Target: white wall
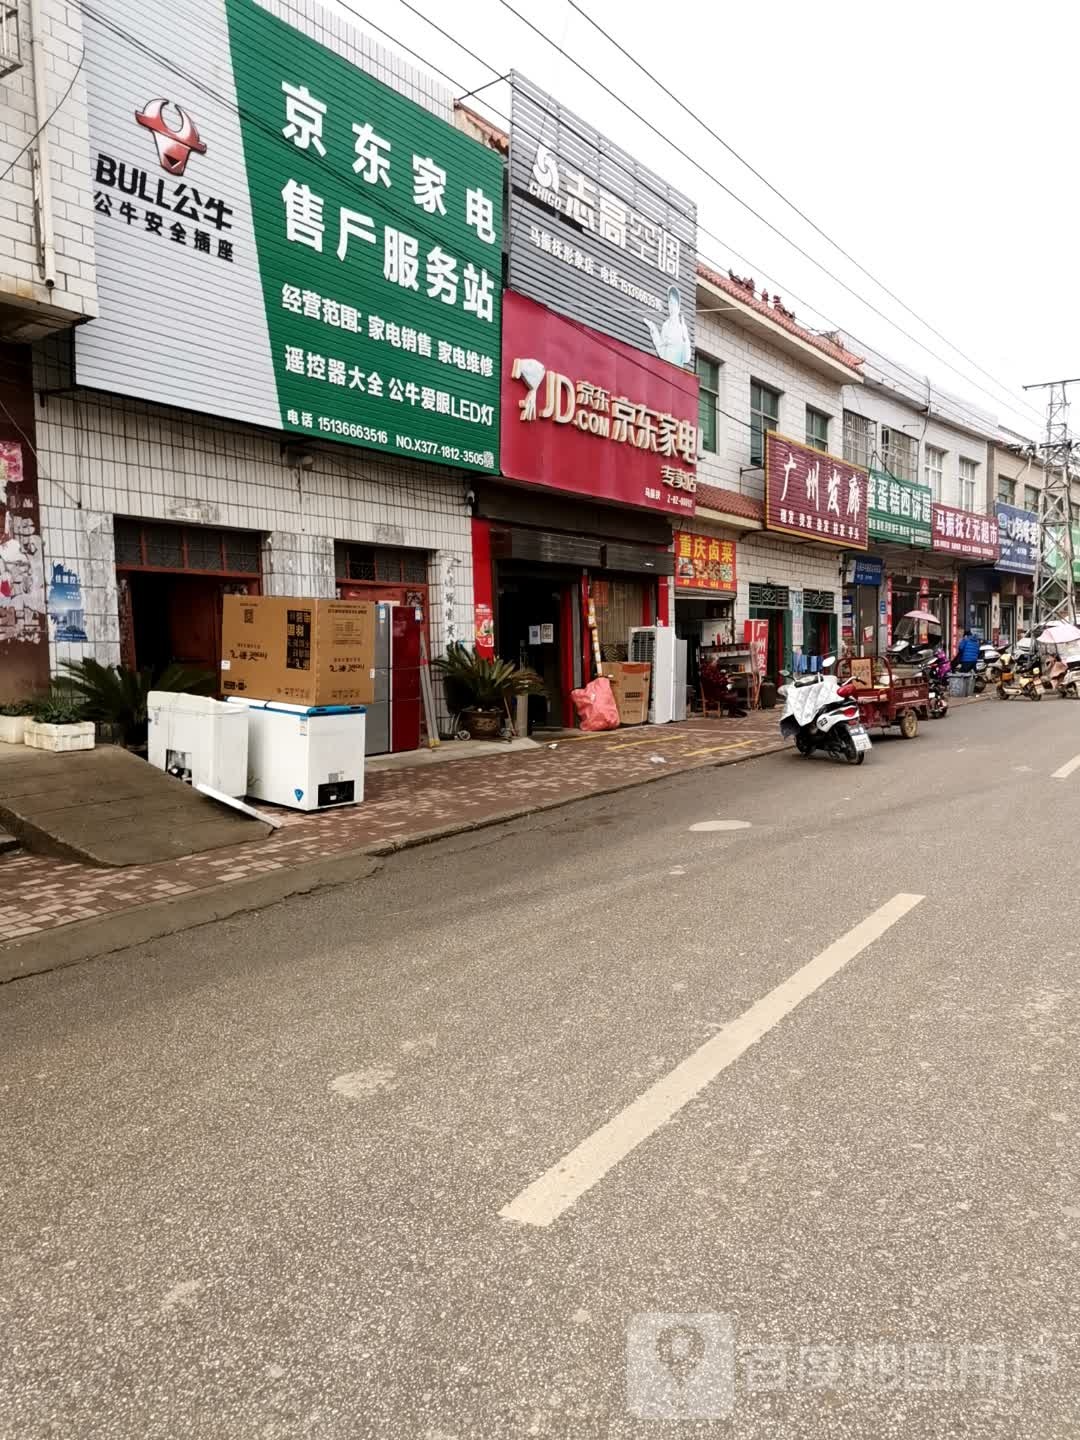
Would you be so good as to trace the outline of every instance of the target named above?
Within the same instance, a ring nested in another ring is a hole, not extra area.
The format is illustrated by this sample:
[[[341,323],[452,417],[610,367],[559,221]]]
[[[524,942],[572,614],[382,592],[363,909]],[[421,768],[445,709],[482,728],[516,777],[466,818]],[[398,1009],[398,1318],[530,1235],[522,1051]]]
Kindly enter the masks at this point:
[[[84,74],[78,69],[83,47],[81,13],[77,6],[60,0],[42,0],[47,64],[46,87],[47,113],[56,112],[45,128],[52,190],[57,284],[50,292],[39,269],[34,223],[33,144],[15,161],[36,131],[29,7],[24,0],[19,4],[22,68],[0,80],[0,174],[15,160],[14,168],[0,187],[0,294],[55,311],[70,312],[67,319],[97,314],[93,254],[93,225]]]
[[[470,521],[464,503],[465,482],[458,473],[344,446],[313,451],[314,468],[298,472],[283,455],[277,435],[135,402],[89,395],[39,399],[37,420],[41,513],[47,577],[58,562],[77,574],[82,585],[88,642],[52,644],[52,664],[90,654],[108,664],[119,661],[119,631],[113,540],[113,515],[253,530],[263,534],[263,580],[266,593],[333,596],[335,539],[428,551],[432,653],[439,653],[451,639],[473,641],[473,617]]]
[[[731,489],[761,499],[764,493],[764,471],[758,467],[750,471],[750,387],[752,379],[781,392],[779,431],[800,443],[806,438],[806,405],[830,415],[829,450],[836,455],[842,455],[842,409],[840,384],[761,340],[722,314],[707,314],[708,305],[696,315],[696,351],[720,363],[720,390],[716,453],[704,452],[697,469],[699,481]],[[706,297],[708,303],[722,305],[721,298]]]
[[[960,507],[959,468],[958,461],[962,457],[976,462],[975,510],[986,513],[987,468],[987,440],[971,434],[934,416],[929,419],[915,406],[898,397],[885,394],[869,386],[846,386],[843,392],[843,403],[845,407],[877,422],[879,446],[881,425],[896,429],[919,442],[917,480],[928,484],[925,469],[927,445],[945,451],[941,504]],[[880,454],[875,463],[883,466]]]

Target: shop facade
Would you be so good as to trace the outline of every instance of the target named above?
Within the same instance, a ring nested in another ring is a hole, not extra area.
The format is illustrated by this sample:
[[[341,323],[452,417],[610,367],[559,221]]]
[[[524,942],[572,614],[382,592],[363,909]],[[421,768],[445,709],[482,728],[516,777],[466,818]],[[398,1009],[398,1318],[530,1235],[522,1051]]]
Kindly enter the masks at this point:
[[[532,726],[564,726],[574,722],[570,692],[594,675],[597,649],[603,661],[626,660],[633,626],[670,625],[674,619],[672,526],[691,520],[696,506],[697,380],[693,374],[590,330],[525,297],[507,291],[504,302],[501,480],[476,485],[473,530],[475,625],[478,635],[490,624],[490,654],[537,669],[548,693],[529,702]]]
[[[173,661],[214,670],[220,657],[221,596],[234,592],[382,600],[420,609],[433,654],[452,641],[473,639],[472,566],[467,479],[439,467],[339,446],[283,447],[278,435],[112,397],[52,395],[39,407],[37,435],[42,477],[42,515],[51,583],[47,587],[53,669],[83,657],[153,669]]]
[[[529,698],[529,722],[532,729],[569,727],[575,719],[570,694],[595,672],[591,620],[595,620],[599,648],[603,661],[627,660],[630,627],[670,623],[670,584],[673,567],[670,524],[664,518],[562,495],[547,497],[500,482],[477,485],[472,530],[474,625],[479,651],[534,669],[544,681],[545,693]]]

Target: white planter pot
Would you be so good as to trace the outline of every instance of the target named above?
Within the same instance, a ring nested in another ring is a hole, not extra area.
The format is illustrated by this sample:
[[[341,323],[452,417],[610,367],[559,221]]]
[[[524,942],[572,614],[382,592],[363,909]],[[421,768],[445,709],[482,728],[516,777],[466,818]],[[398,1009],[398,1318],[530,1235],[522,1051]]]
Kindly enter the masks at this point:
[[[23,744],[26,718],[22,716],[12,716],[0,715],[0,742],[18,745]]]
[[[95,744],[95,727],[93,722],[80,722],[72,724],[55,725],[37,722],[28,719],[25,723],[24,743],[30,747],[57,753],[93,749]]]

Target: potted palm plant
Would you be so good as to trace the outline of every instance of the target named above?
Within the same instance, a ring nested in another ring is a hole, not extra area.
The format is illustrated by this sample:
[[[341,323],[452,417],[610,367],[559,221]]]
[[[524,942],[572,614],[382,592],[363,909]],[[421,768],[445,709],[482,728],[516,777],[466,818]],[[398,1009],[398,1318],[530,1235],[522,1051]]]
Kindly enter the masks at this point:
[[[80,705],[85,719],[95,722],[98,741],[122,744],[136,748],[146,743],[148,721],[147,702],[150,691],[211,694],[216,681],[213,673],[172,664],[156,674],[148,669],[134,670],[124,666],[104,665],[90,657],[74,662],[66,662],[62,688]]]
[[[446,655],[433,660],[432,665],[442,676],[447,705],[452,713],[458,716],[472,739],[497,738],[510,712],[510,702],[515,696],[544,691],[543,681],[535,671],[495,658],[487,659],[463,644],[457,643],[449,646]]]

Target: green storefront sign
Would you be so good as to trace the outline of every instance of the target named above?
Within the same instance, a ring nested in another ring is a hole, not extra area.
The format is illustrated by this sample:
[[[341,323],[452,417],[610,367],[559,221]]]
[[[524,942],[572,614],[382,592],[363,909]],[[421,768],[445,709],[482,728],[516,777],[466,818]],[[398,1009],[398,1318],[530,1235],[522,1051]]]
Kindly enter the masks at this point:
[[[249,0],[227,0],[229,38],[259,270],[282,429],[491,472],[498,469],[503,174],[501,158]]]
[[[927,548],[931,547],[932,492],[929,487],[897,479],[882,471],[872,469],[869,473],[868,490],[868,538]]]

